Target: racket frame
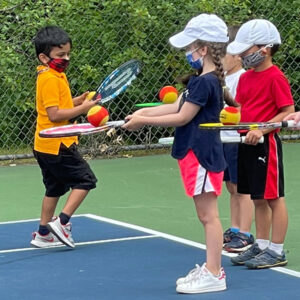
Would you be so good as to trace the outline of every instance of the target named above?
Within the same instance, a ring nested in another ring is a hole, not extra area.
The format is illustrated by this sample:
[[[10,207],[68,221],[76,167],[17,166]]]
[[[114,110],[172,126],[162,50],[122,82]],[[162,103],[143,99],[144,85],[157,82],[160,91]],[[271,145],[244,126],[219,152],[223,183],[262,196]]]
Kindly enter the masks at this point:
[[[115,98],[120,94],[127,89],[127,88],[140,72],[141,70],[141,62],[135,59],[131,59],[133,60],[128,61],[120,66],[116,69],[109,75],[107,76],[97,89],[95,94],[91,100],[95,100],[100,96],[99,104],[103,104]],[[100,93],[104,91],[114,82],[110,82],[124,69],[129,65],[133,65],[137,67],[134,68],[135,72],[132,71],[132,67],[126,72],[131,71],[129,76],[128,73],[126,78],[126,74],[122,77],[125,77],[124,82],[126,80],[126,84],[123,85],[113,93],[108,96],[107,95],[104,99]],[[129,80],[126,79],[130,78]]]
[[[75,124],[54,127],[47,129],[43,130],[39,132],[39,136],[43,138],[57,138],[66,137],[77,136],[88,135],[108,130],[112,128],[114,128],[122,126],[125,122],[126,121],[121,120],[119,121],[112,121],[108,122],[104,125],[103,126],[95,127],[89,123]],[[62,130],[66,129],[65,130],[67,131],[59,132],[60,129]],[[78,130],[72,130],[72,128],[78,128]],[[70,129],[69,133],[67,130]]]
[[[220,123],[205,123],[199,124],[199,129],[204,130],[253,130],[274,129],[286,128],[295,129],[300,129],[300,121],[297,125],[293,120],[288,120],[290,121],[274,122],[269,122],[245,123],[241,123],[234,125],[227,125]]]

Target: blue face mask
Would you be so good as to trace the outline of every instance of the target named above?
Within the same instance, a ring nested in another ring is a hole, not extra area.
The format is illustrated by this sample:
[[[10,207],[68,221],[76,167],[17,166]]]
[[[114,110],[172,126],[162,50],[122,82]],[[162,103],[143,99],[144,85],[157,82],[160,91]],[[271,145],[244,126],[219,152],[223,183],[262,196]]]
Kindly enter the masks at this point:
[[[198,70],[203,68],[203,59],[202,57],[200,58],[195,61],[193,59],[192,55],[195,50],[194,51],[190,51],[186,52],[186,58],[188,62],[191,67]],[[196,50],[198,50],[197,48]]]

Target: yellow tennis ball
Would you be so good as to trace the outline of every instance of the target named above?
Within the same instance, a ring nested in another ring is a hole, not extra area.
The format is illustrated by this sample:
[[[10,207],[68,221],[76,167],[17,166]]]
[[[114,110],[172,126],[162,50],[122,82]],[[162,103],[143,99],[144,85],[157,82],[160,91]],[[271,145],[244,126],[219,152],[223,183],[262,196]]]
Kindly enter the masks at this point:
[[[178,94],[174,92],[171,92],[167,93],[164,97],[162,101],[163,103],[168,104],[174,103],[177,99]]]
[[[177,99],[178,95],[178,91],[175,87],[171,86],[164,86],[159,92],[159,99],[165,104],[169,104],[174,103]]]
[[[222,124],[229,125],[239,124],[241,117],[240,111],[235,107],[228,106],[221,110],[220,114],[219,119]]]
[[[94,126],[96,127],[105,125],[109,119],[109,114],[107,110],[103,107],[99,105],[97,105],[88,110],[87,117],[87,118],[90,123]]]
[[[86,98],[87,100],[91,100],[94,96],[96,93],[95,91],[90,91],[92,92],[89,92]]]

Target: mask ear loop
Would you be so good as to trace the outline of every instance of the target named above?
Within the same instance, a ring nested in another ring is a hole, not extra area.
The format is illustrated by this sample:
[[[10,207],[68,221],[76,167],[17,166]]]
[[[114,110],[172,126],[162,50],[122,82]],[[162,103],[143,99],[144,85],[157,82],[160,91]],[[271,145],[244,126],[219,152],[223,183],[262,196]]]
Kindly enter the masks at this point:
[[[258,51],[260,51],[262,48],[267,49],[268,48],[272,48],[273,46],[273,44],[271,43],[269,44],[268,44],[265,46],[259,49]]]

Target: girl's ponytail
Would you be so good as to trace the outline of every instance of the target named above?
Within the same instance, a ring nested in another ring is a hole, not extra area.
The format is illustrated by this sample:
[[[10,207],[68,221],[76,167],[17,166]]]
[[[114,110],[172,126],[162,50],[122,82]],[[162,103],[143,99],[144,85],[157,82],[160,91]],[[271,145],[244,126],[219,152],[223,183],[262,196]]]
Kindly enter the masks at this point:
[[[232,106],[238,107],[239,106],[237,103],[233,98],[230,93],[228,88],[226,87],[225,76],[223,66],[221,60],[221,58],[225,56],[226,52],[226,44],[222,43],[209,43],[208,45],[208,49],[212,58],[214,64],[215,64],[216,68],[215,72],[219,80],[222,87],[224,100],[227,105]]]

